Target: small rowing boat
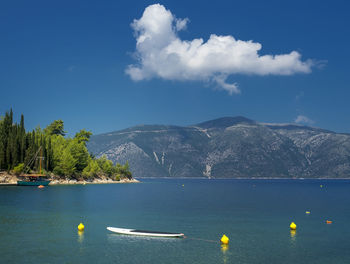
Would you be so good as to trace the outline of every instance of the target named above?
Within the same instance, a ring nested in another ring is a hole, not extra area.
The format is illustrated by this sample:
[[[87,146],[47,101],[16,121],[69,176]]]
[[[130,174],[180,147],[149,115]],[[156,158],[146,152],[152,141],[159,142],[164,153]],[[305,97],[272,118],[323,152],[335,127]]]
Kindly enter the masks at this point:
[[[107,227],[107,231],[108,230],[115,233],[127,235],[143,236],[162,237],[170,237],[168,238],[175,237],[184,237],[184,234],[182,233],[172,233],[166,232],[152,231],[140,230],[134,229],[130,229],[111,227]]]

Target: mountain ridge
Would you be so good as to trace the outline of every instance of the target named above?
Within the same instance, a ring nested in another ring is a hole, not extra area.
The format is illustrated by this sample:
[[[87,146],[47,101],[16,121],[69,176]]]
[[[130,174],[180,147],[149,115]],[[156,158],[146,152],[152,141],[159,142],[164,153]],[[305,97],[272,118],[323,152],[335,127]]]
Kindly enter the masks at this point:
[[[260,123],[242,116],[219,118],[184,127],[167,125],[141,125],[113,132],[92,136],[88,146],[90,152],[97,156],[105,155],[114,162],[122,163],[129,161],[131,170],[135,177],[197,177],[220,178],[350,178],[350,135],[313,127],[304,126],[296,124],[282,124]]]

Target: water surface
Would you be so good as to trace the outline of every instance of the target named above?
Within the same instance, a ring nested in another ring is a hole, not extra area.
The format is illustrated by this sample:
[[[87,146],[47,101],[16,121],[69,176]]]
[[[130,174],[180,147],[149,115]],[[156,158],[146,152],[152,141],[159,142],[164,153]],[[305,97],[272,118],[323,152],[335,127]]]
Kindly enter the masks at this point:
[[[350,263],[350,181],[343,180],[186,180],[149,179],[137,184],[80,185],[74,186],[50,186],[44,189],[38,189],[34,187],[0,187],[0,255],[2,263],[143,263],[291,263]],[[184,233],[188,238],[182,239],[147,238],[118,235],[105,230],[109,226]],[[224,233],[230,238],[230,245],[224,249],[218,242]],[[290,233],[289,226],[292,220],[298,225],[296,233]],[[84,222],[85,230],[81,235],[77,231],[77,227],[80,222]],[[325,220],[333,220],[331,225],[326,224]],[[310,216],[304,213],[310,211]]]

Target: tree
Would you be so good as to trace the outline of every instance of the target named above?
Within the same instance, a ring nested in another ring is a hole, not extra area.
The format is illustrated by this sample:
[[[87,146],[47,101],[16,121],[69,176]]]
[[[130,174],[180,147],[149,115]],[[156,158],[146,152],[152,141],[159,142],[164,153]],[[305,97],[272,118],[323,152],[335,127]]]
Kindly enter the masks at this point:
[[[48,126],[44,129],[45,134],[50,135],[58,135],[65,136],[66,132],[65,130],[64,132],[64,122],[61,120],[56,120],[53,122]]]
[[[26,134],[24,126],[24,117],[22,113],[21,118],[19,130],[19,137],[20,147],[19,145],[20,151],[20,162],[22,162],[24,161],[26,145]]]
[[[0,134],[1,146],[0,153],[1,165],[1,169],[9,169],[9,167],[11,163],[11,155],[10,136],[12,128],[12,118],[13,114],[12,113],[12,108],[10,112],[6,112],[4,117],[1,121]]]
[[[55,168],[60,162],[62,158],[63,153],[66,147],[67,143],[66,139],[63,136],[59,135],[54,135],[50,137],[51,139],[52,156],[51,159],[53,171]]]
[[[78,142],[83,142],[85,143],[89,141],[90,137],[92,134],[92,132],[88,131],[87,131],[84,129],[81,130],[77,133],[76,133],[74,138],[78,140]]]
[[[13,172],[14,174],[18,176],[23,172],[24,168],[24,165],[25,164],[22,163],[18,164],[18,165],[14,167]]]
[[[132,174],[130,170],[129,169],[129,165],[128,160],[123,167],[122,165],[122,172],[123,176],[129,179],[133,178],[132,177]]]
[[[63,152],[62,157],[60,161],[56,167],[54,169],[54,173],[59,175],[73,177],[76,170],[76,166],[75,168],[77,162],[76,160],[69,151],[70,150],[66,149]]]
[[[4,129],[4,124],[3,117],[1,117],[0,122],[0,170],[3,169],[7,168],[6,167],[5,144],[5,138],[6,140]]]
[[[77,177],[92,178],[103,175],[116,179],[126,177],[131,178],[131,173],[129,169],[129,164],[122,165],[118,164],[114,165],[112,161],[105,156],[98,159],[88,152],[86,145],[93,133],[84,129],[75,134],[74,138],[65,138],[64,124],[62,120],[56,120],[49,125],[43,130],[39,126],[31,132],[25,132],[23,113],[19,124],[13,122],[13,111],[11,110],[6,112],[4,116],[0,116],[0,170],[11,170],[18,175],[22,170],[37,171],[39,166],[39,159],[34,159],[41,147],[40,156],[44,157],[43,167],[49,172],[53,171],[57,175],[68,177]]]
[[[82,173],[83,177],[87,179],[93,178],[97,176],[101,173],[101,168],[99,166],[97,161],[92,159],[90,159],[87,167],[85,167]]]
[[[112,176],[115,171],[114,168],[113,163],[110,159],[109,161],[105,155],[104,154],[101,158],[97,159],[97,162],[103,173],[110,177],[111,176]]]
[[[46,154],[46,168],[48,171],[52,171],[53,167],[53,154],[51,141],[51,137],[48,137],[47,149]]]
[[[11,144],[10,144],[11,142],[8,137],[8,141],[6,147],[6,152],[5,154],[6,158],[7,170],[9,170],[12,162],[11,155]]]
[[[76,168],[77,172],[82,172],[84,168],[88,165],[89,155],[89,153],[85,145],[85,143],[84,141],[78,142],[80,141],[76,138],[69,140],[69,145],[68,143],[67,148],[68,150],[76,161]]]

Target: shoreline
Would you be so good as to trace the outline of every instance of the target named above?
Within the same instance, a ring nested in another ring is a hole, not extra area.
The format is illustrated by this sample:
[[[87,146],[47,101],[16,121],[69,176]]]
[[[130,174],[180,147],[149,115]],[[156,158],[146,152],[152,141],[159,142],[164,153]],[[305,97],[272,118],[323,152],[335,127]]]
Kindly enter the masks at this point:
[[[349,178],[289,178],[267,177],[263,177],[259,178],[255,177],[249,178],[245,178],[241,177],[237,178],[218,178],[196,177],[179,177],[175,178],[171,177],[144,177],[136,179],[135,178],[129,179],[122,179],[119,181],[111,180],[113,179],[106,177],[102,176],[99,178],[95,178],[91,180],[62,179],[57,177],[47,178],[51,181],[48,186],[67,185],[76,185],[99,184],[118,184],[135,183],[139,183],[144,179],[153,179],[176,180],[237,180],[255,180],[259,181],[270,180],[277,180],[296,181],[323,180],[350,180],[350,176]],[[17,180],[21,180],[15,175],[9,174],[6,172],[0,172],[0,186],[13,186],[17,185]]]
[[[122,179],[119,181],[115,181],[109,178],[105,177],[95,178],[92,180],[87,180],[65,179],[60,179],[56,177],[52,178],[48,177],[50,181],[49,186],[65,185],[76,185],[97,184],[116,184],[135,183],[139,183],[140,181],[133,178],[131,179]],[[20,180],[16,175],[12,175],[5,172],[0,172],[0,186],[13,186],[17,185],[17,181]]]
[[[197,177],[139,177],[137,178],[141,180],[144,179],[183,179],[200,180],[350,180],[350,176],[349,178],[329,178],[331,177],[325,178],[287,178],[269,177],[263,177],[259,178],[255,177],[248,178],[250,177],[244,178],[245,177],[231,178],[217,178]]]
[[[111,179],[105,179],[97,178],[91,181],[87,181],[83,180],[84,181],[62,179],[58,180],[52,180],[49,184],[49,186],[64,185],[77,185],[96,184],[114,184],[133,183],[137,183],[141,182],[135,179],[122,179],[119,181],[114,181]]]

